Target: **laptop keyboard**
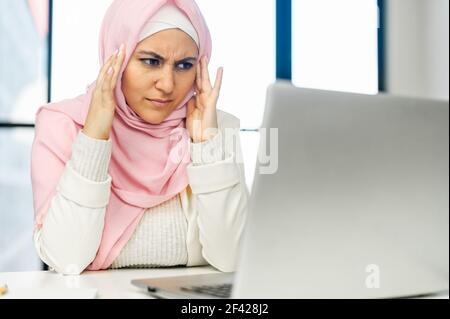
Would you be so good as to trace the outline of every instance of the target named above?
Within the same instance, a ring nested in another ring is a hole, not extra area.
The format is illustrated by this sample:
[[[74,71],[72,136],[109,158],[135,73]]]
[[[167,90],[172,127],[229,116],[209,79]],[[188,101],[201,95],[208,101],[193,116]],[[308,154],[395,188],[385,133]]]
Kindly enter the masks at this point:
[[[209,295],[220,298],[224,298],[227,299],[231,297],[231,294],[232,284],[223,284],[219,285],[209,285],[197,286],[185,287],[181,287],[181,290],[189,292],[193,292],[196,293]]]

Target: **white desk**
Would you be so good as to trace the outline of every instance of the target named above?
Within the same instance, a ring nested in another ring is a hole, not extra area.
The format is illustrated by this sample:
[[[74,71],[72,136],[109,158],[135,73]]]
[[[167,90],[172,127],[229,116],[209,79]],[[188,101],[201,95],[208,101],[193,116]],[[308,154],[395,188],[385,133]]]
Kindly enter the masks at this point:
[[[136,299],[151,298],[144,290],[134,286],[130,283],[132,279],[165,277],[217,273],[213,267],[205,266],[205,267],[146,269],[114,270],[95,272],[85,272],[79,276],[63,276],[53,272],[32,272],[0,273],[0,284],[4,283],[8,285],[8,293],[0,298],[10,299],[17,298],[40,298],[53,297],[59,294],[60,298],[73,298],[82,297],[88,293],[87,289],[97,289],[97,298],[118,299]],[[71,291],[78,288],[81,289],[79,294],[72,294]]]
[[[212,267],[206,266],[205,267],[148,269],[138,270],[117,270],[94,272],[86,272],[79,276],[63,276],[53,272],[32,272],[0,273],[0,283],[6,283],[9,289],[8,293],[0,298],[36,298],[55,297],[55,293],[59,298],[73,298],[82,297],[92,289],[97,289],[97,298],[120,299],[146,299],[151,298],[145,291],[134,286],[130,283],[132,279],[166,277],[215,273],[219,272]],[[432,298],[435,299],[449,299],[449,292],[447,292],[431,296],[424,297],[424,299]],[[43,295],[42,291],[48,291]],[[75,290],[78,288],[82,290]]]

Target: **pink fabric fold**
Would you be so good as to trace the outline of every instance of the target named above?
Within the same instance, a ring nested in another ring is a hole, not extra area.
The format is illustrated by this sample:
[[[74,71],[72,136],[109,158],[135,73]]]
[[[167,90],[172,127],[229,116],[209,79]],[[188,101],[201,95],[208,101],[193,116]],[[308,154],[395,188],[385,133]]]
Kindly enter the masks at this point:
[[[133,233],[146,209],[161,204],[183,191],[188,185],[187,167],[191,162],[189,147],[189,136],[186,130],[187,103],[194,94],[194,86],[179,107],[161,125],[154,125],[144,121],[126,104],[124,95],[121,89],[121,75],[114,92],[118,106],[111,131],[112,147],[112,155],[108,173],[112,177],[111,196],[105,217],[105,225],[99,250],[88,270],[99,270],[109,268]],[[84,125],[95,86],[95,82],[88,86],[86,93],[75,98],[43,106],[36,112],[36,133],[32,151],[32,182],[36,227],[41,227],[65,164],[70,159],[73,140]],[[212,45],[211,37],[205,19],[194,0],[115,0],[106,12],[101,29],[99,41],[100,64],[104,63],[122,43],[126,44],[127,52],[122,73],[137,45],[141,30],[149,19],[167,2],[171,2],[178,6],[187,16],[198,32],[200,43],[200,56],[211,57]],[[68,126],[54,122],[61,117],[69,118],[71,122]],[[50,127],[58,128],[57,132]]]

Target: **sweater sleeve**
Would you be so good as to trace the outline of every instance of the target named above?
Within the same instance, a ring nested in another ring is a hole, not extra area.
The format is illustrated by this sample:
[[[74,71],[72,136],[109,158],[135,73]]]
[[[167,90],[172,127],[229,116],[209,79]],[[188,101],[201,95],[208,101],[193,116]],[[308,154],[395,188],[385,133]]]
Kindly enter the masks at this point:
[[[77,134],[72,146],[72,153],[70,159],[63,167],[62,173],[55,188],[54,195],[49,199],[48,210],[43,218],[41,227],[36,228],[34,234],[34,243],[38,254],[43,261],[51,268],[62,274],[79,274],[94,260],[100,243],[104,225],[104,216],[110,197],[111,177],[107,174],[111,153],[111,140],[107,141],[96,140],[89,137],[81,131]],[[33,153],[39,151],[39,128],[36,135]],[[50,162],[55,153],[41,150],[41,154],[45,154]],[[39,189],[34,189],[33,192],[39,192]],[[36,179],[39,174],[34,172]]]
[[[192,164],[188,168],[188,174],[193,195],[193,202],[198,215],[197,221],[199,230],[199,239],[202,246],[202,254],[206,261],[219,270],[225,272],[235,271],[244,227],[247,213],[247,204],[249,196],[249,191],[246,185],[242,152],[239,134],[239,120],[235,118],[231,122],[220,128],[219,133],[212,140],[199,144],[191,143]]]

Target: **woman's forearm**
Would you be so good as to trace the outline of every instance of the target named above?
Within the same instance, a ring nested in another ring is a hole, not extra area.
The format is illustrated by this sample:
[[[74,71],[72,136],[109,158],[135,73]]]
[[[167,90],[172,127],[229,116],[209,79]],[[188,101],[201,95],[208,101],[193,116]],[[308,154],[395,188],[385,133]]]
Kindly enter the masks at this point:
[[[80,132],[73,144],[73,152],[71,160],[67,162],[63,173],[57,187],[57,191],[51,202],[42,227],[35,230],[34,241],[37,252],[43,261],[58,272],[64,274],[79,274],[90,264],[95,257],[100,243],[104,225],[104,217],[110,195],[111,179],[107,174],[111,151],[111,141],[102,141],[92,139]]]
[[[225,272],[231,272],[235,270],[243,231],[245,224],[249,194],[245,181],[244,167],[239,135],[239,123],[233,123],[234,130],[222,130],[220,134],[210,141],[201,145],[192,145],[193,165],[187,167],[195,204],[198,214],[199,239],[202,245],[204,258],[214,267]]]
[[[82,206],[66,198],[59,191],[53,199],[43,225],[39,230],[35,230],[34,239],[36,250],[42,261],[59,273],[70,275],[79,275],[93,261],[100,243],[102,231],[103,232],[105,208],[98,208],[98,209]]]

